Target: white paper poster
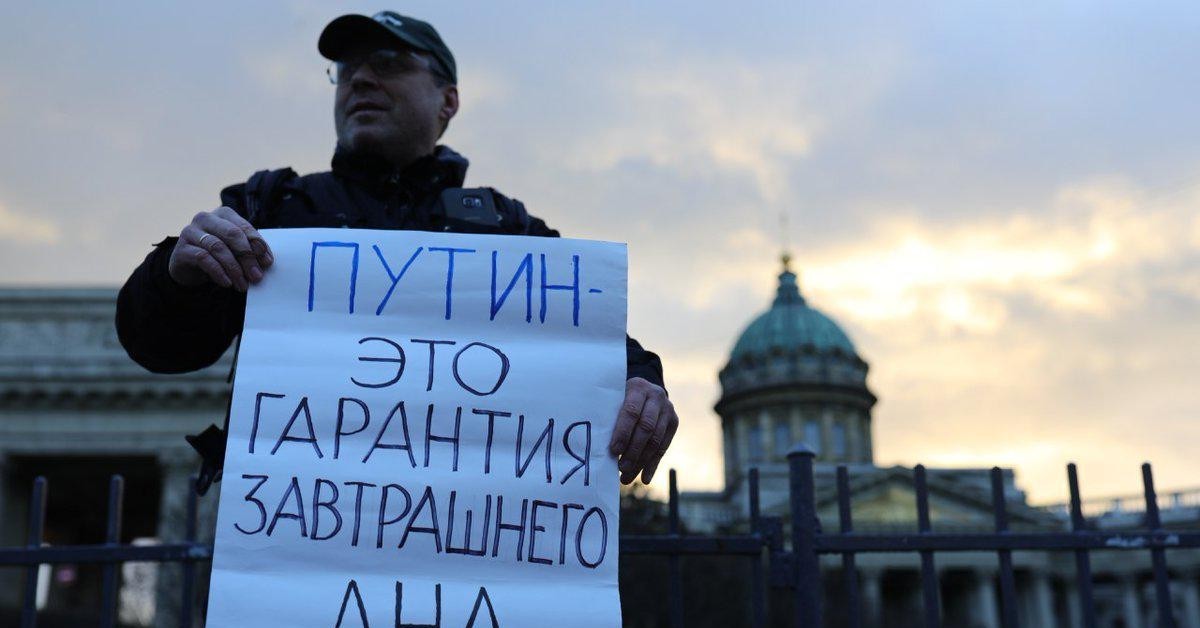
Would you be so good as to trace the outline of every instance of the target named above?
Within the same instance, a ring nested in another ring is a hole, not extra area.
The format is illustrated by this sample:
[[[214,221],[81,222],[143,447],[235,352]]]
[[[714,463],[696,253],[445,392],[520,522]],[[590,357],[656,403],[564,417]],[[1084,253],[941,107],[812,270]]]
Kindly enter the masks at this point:
[[[207,625],[217,628],[270,627],[611,627],[621,624],[617,585],[619,501],[615,463],[606,450],[625,382],[626,256],[625,245],[568,239],[340,229],[264,230],[276,261],[261,283],[249,291],[221,492]]]

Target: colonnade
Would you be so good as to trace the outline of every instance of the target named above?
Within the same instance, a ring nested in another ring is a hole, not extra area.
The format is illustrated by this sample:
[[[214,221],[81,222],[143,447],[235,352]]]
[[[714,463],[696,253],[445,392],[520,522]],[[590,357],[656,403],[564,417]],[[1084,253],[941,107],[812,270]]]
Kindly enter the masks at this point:
[[[1017,602],[1021,625],[1031,628],[1080,628],[1083,619],[1079,610],[1079,593],[1073,576],[1056,576],[1041,572],[1025,573],[1018,577]],[[895,568],[874,566],[858,568],[862,626],[884,626],[886,608],[893,606],[920,611],[923,607],[920,571],[909,567]],[[1126,628],[1151,628],[1157,624],[1157,611],[1152,574],[1139,572],[1120,576],[1115,580],[1120,602],[1117,608],[1105,608],[1098,604],[1100,626],[1122,625]],[[964,609],[974,628],[1000,628],[1002,624],[997,570],[994,566],[965,570],[955,567],[954,572],[969,580],[959,589],[967,599],[956,600],[958,609]],[[1175,618],[1179,628],[1200,628],[1200,569],[1172,575],[1172,596],[1175,602]],[[904,588],[903,599],[885,599],[884,575],[901,578],[912,585]],[[1110,584],[1099,582],[1094,585],[1097,592]],[[947,608],[947,600],[942,600],[943,609]]]

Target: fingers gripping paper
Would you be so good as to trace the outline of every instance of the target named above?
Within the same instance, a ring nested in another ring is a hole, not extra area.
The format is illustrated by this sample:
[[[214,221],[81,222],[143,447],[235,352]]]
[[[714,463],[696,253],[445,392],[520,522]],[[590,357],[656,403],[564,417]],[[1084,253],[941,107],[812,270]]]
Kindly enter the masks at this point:
[[[351,627],[438,626],[442,627],[617,626],[620,622],[617,576],[618,503],[617,472],[606,446],[625,389],[626,255],[625,245],[565,239],[335,229],[264,230],[277,262],[248,296],[220,500],[208,622],[209,627]]]

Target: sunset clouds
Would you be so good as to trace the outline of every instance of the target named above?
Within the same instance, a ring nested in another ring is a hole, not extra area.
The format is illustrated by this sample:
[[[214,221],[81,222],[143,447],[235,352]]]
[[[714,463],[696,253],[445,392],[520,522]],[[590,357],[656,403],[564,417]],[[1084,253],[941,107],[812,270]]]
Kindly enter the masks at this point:
[[[50,221],[39,217],[22,214],[10,209],[0,202],[0,241],[20,241],[44,244],[57,242],[60,236],[60,231],[57,225]]]

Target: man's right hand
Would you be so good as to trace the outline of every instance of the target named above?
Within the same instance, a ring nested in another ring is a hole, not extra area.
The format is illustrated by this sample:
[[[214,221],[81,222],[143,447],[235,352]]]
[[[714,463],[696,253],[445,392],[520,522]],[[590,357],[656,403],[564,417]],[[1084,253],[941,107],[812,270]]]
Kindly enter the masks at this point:
[[[195,286],[210,282],[226,288],[234,288],[245,293],[250,283],[256,283],[262,279],[264,270],[274,262],[273,257],[266,242],[253,226],[229,207],[223,206],[212,211],[198,213],[182,231],[171,255],[168,268],[171,278],[180,285]]]

